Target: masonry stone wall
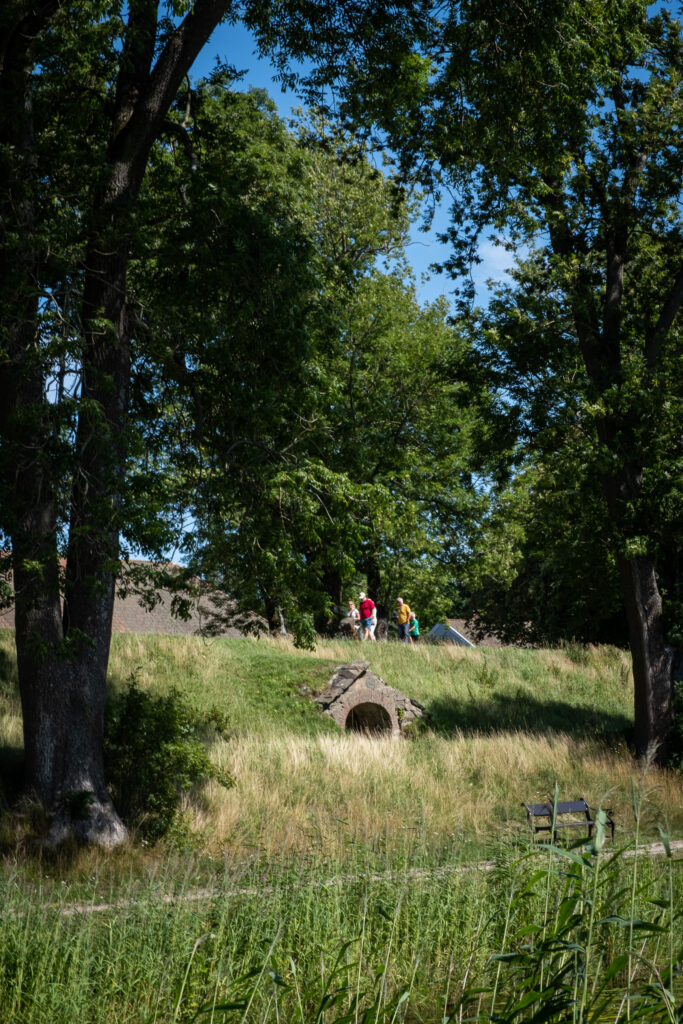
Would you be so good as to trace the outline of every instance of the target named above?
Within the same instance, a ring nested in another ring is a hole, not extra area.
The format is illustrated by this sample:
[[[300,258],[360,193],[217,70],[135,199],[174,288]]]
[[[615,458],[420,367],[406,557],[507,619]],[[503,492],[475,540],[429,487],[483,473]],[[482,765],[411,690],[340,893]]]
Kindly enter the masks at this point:
[[[394,736],[400,736],[408,724],[425,714],[423,706],[416,701],[386,683],[370,670],[370,663],[366,661],[358,661],[338,667],[329,681],[327,688],[315,699],[322,711],[330,717],[343,729],[373,732],[390,732]]]

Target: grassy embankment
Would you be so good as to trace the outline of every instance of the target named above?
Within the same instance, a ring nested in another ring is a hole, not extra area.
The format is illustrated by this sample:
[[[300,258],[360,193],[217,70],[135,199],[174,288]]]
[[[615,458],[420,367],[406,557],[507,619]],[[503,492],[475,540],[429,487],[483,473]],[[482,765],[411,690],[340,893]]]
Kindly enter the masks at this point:
[[[520,801],[551,797],[556,780],[568,800],[581,795],[614,809],[622,836],[632,833],[631,782],[635,770],[626,741],[632,721],[632,681],[627,655],[616,650],[573,647],[552,651],[439,647],[405,648],[398,644],[322,643],[313,655],[269,642],[177,640],[162,638],[116,637],[111,678],[119,686],[133,671],[141,684],[162,691],[177,685],[198,704],[221,706],[232,725],[232,738],[216,743],[211,756],[232,771],[238,785],[230,792],[211,785],[192,808],[194,826],[209,846],[239,859],[260,850],[267,856],[322,855],[333,861],[348,859],[349,845],[382,846],[382,853],[409,862],[445,849],[447,861],[480,856],[504,837],[526,831]],[[300,688],[322,689],[335,665],[365,655],[381,678],[421,701],[431,716],[431,730],[411,744],[341,732],[317,710]],[[653,836],[655,823],[667,820],[674,835],[683,837],[683,780],[669,773],[655,771],[650,774],[650,818],[644,827]]]
[[[519,801],[550,796],[557,779],[563,796],[605,801],[616,813],[619,843],[654,836],[657,821],[676,839],[683,835],[683,779],[654,769],[635,787],[644,801],[637,826],[632,806],[634,767],[625,742],[633,703],[628,662],[620,652],[574,648],[544,652],[324,644],[312,655],[268,642],[115,637],[111,668],[112,686],[122,686],[130,675],[160,693],[176,686],[199,705],[219,705],[230,717],[232,736],[213,745],[212,756],[232,771],[237,785],[229,792],[211,784],[192,794],[172,843],[151,850],[127,849],[110,858],[84,851],[70,863],[26,860],[24,848],[6,849],[0,896],[0,1019],[16,1021],[189,1021],[204,1002],[242,1004],[224,1012],[210,1009],[198,1019],[335,1021],[349,1008],[352,1020],[437,1021],[453,1010],[465,984],[481,984],[488,992],[472,998],[465,1011],[483,1013],[535,990],[544,993],[508,1019],[526,1019],[556,996],[563,999],[554,1019],[588,1020],[606,973],[611,1000],[601,1019],[625,1019],[647,1004],[658,1019],[672,1019],[663,996],[640,1002],[625,998],[660,980],[665,992],[668,968],[683,940],[674,909],[681,901],[681,878],[669,860],[578,861],[529,850]],[[431,714],[431,730],[409,743],[344,734],[319,714],[300,688],[321,689],[335,664],[364,654],[382,678],[420,700]],[[0,636],[0,744],[5,768],[16,769],[20,732],[10,638]],[[494,951],[526,950],[524,966],[489,961]],[[463,865],[487,855],[495,861],[493,870],[462,870]],[[315,1010],[327,987],[341,990],[321,1016]],[[335,959],[340,950],[342,971],[334,977]],[[391,1001],[410,992],[394,1011]]]
[[[563,799],[583,796],[593,805],[602,801],[614,810],[622,838],[632,834],[631,783],[636,770],[626,743],[632,720],[632,683],[627,655],[616,650],[575,647],[549,651],[439,647],[405,648],[397,644],[322,643],[313,654],[271,641],[114,636],[110,670],[112,688],[121,687],[132,674],[143,688],[162,694],[176,687],[199,707],[217,706],[228,715],[231,736],[212,745],[211,758],[232,772],[237,786],[227,791],[212,783],[191,796],[182,825],[195,847],[234,861],[308,857],[343,864],[360,850],[364,858],[376,850],[381,864],[467,860],[485,855],[501,841],[524,836],[526,827],[520,801],[548,799],[558,781]],[[344,733],[318,711],[305,692],[322,690],[334,666],[363,655],[380,676],[422,702],[431,716],[430,729],[411,743]],[[18,762],[21,732],[10,634],[0,635],[0,741],[6,766]],[[655,839],[657,824],[666,823],[674,836],[683,838],[683,780],[674,774],[652,769],[649,776],[650,797],[643,832]]]

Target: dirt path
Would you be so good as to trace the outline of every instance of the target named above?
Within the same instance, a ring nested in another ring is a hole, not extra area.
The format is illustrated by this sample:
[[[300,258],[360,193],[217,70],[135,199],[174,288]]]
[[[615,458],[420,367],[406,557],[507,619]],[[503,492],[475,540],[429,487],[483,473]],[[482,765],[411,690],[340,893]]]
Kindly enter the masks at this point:
[[[416,879],[439,877],[455,872],[486,871],[494,870],[495,861],[479,861],[455,867],[445,866],[431,870],[418,868],[392,872],[365,874],[347,874],[333,876],[329,879],[305,883],[315,888],[329,888],[362,881],[378,882],[405,879]],[[271,886],[225,889],[214,887],[204,887],[189,890],[179,894],[164,894],[158,899],[161,904],[174,904],[178,902],[195,902],[213,899],[219,896],[227,897],[236,896],[264,896],[276,890]],[[60,908],[61,915],[68,916],[83,914],[102,913],[115,910],[120,910],[135,906],[136,899],[127,899],[119,901],[87,904],[80,903]],[[623,852],[623,857],[630,858],[640,856],[661,857],[666,855],[664,843],[656,842]],[[670,841],[670,850],[676,861],[683,860],[683,857],[675,857],[675,853],[683,853],[683,840]]]

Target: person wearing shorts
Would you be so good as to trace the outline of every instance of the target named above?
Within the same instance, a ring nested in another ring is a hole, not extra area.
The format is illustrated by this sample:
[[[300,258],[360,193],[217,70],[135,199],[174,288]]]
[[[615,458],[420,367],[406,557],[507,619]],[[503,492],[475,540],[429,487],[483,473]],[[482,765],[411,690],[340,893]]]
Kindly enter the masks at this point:
[[[372,599],[368,598],[364,592],[361,592],[359,596],[359,604],[360,622],[362,633],[362,639],[369,640],[374,640],[372,625],[373,619],[376,613],[375,609],[375,605]]]

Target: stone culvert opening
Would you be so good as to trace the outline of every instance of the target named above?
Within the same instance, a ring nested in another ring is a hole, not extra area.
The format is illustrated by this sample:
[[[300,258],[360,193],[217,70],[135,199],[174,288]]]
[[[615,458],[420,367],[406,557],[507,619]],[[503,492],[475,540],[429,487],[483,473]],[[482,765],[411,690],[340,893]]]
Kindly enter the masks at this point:
[[[392,732],[392,724],[390,716],[386,709],[380,704],[369,702],[359,704],[352,708],[346,719],[345,729],[353,731],[373,733]]]
[[[387,684],[369,669],[369,661],[357,661],[336,668],[325,690],[314,698],[324,714],[332,718],[341,729],[379,736],[392,735],[396,737],[401,736],[407,726],[417,718],[427,717],[423,707],[416,701]]]

